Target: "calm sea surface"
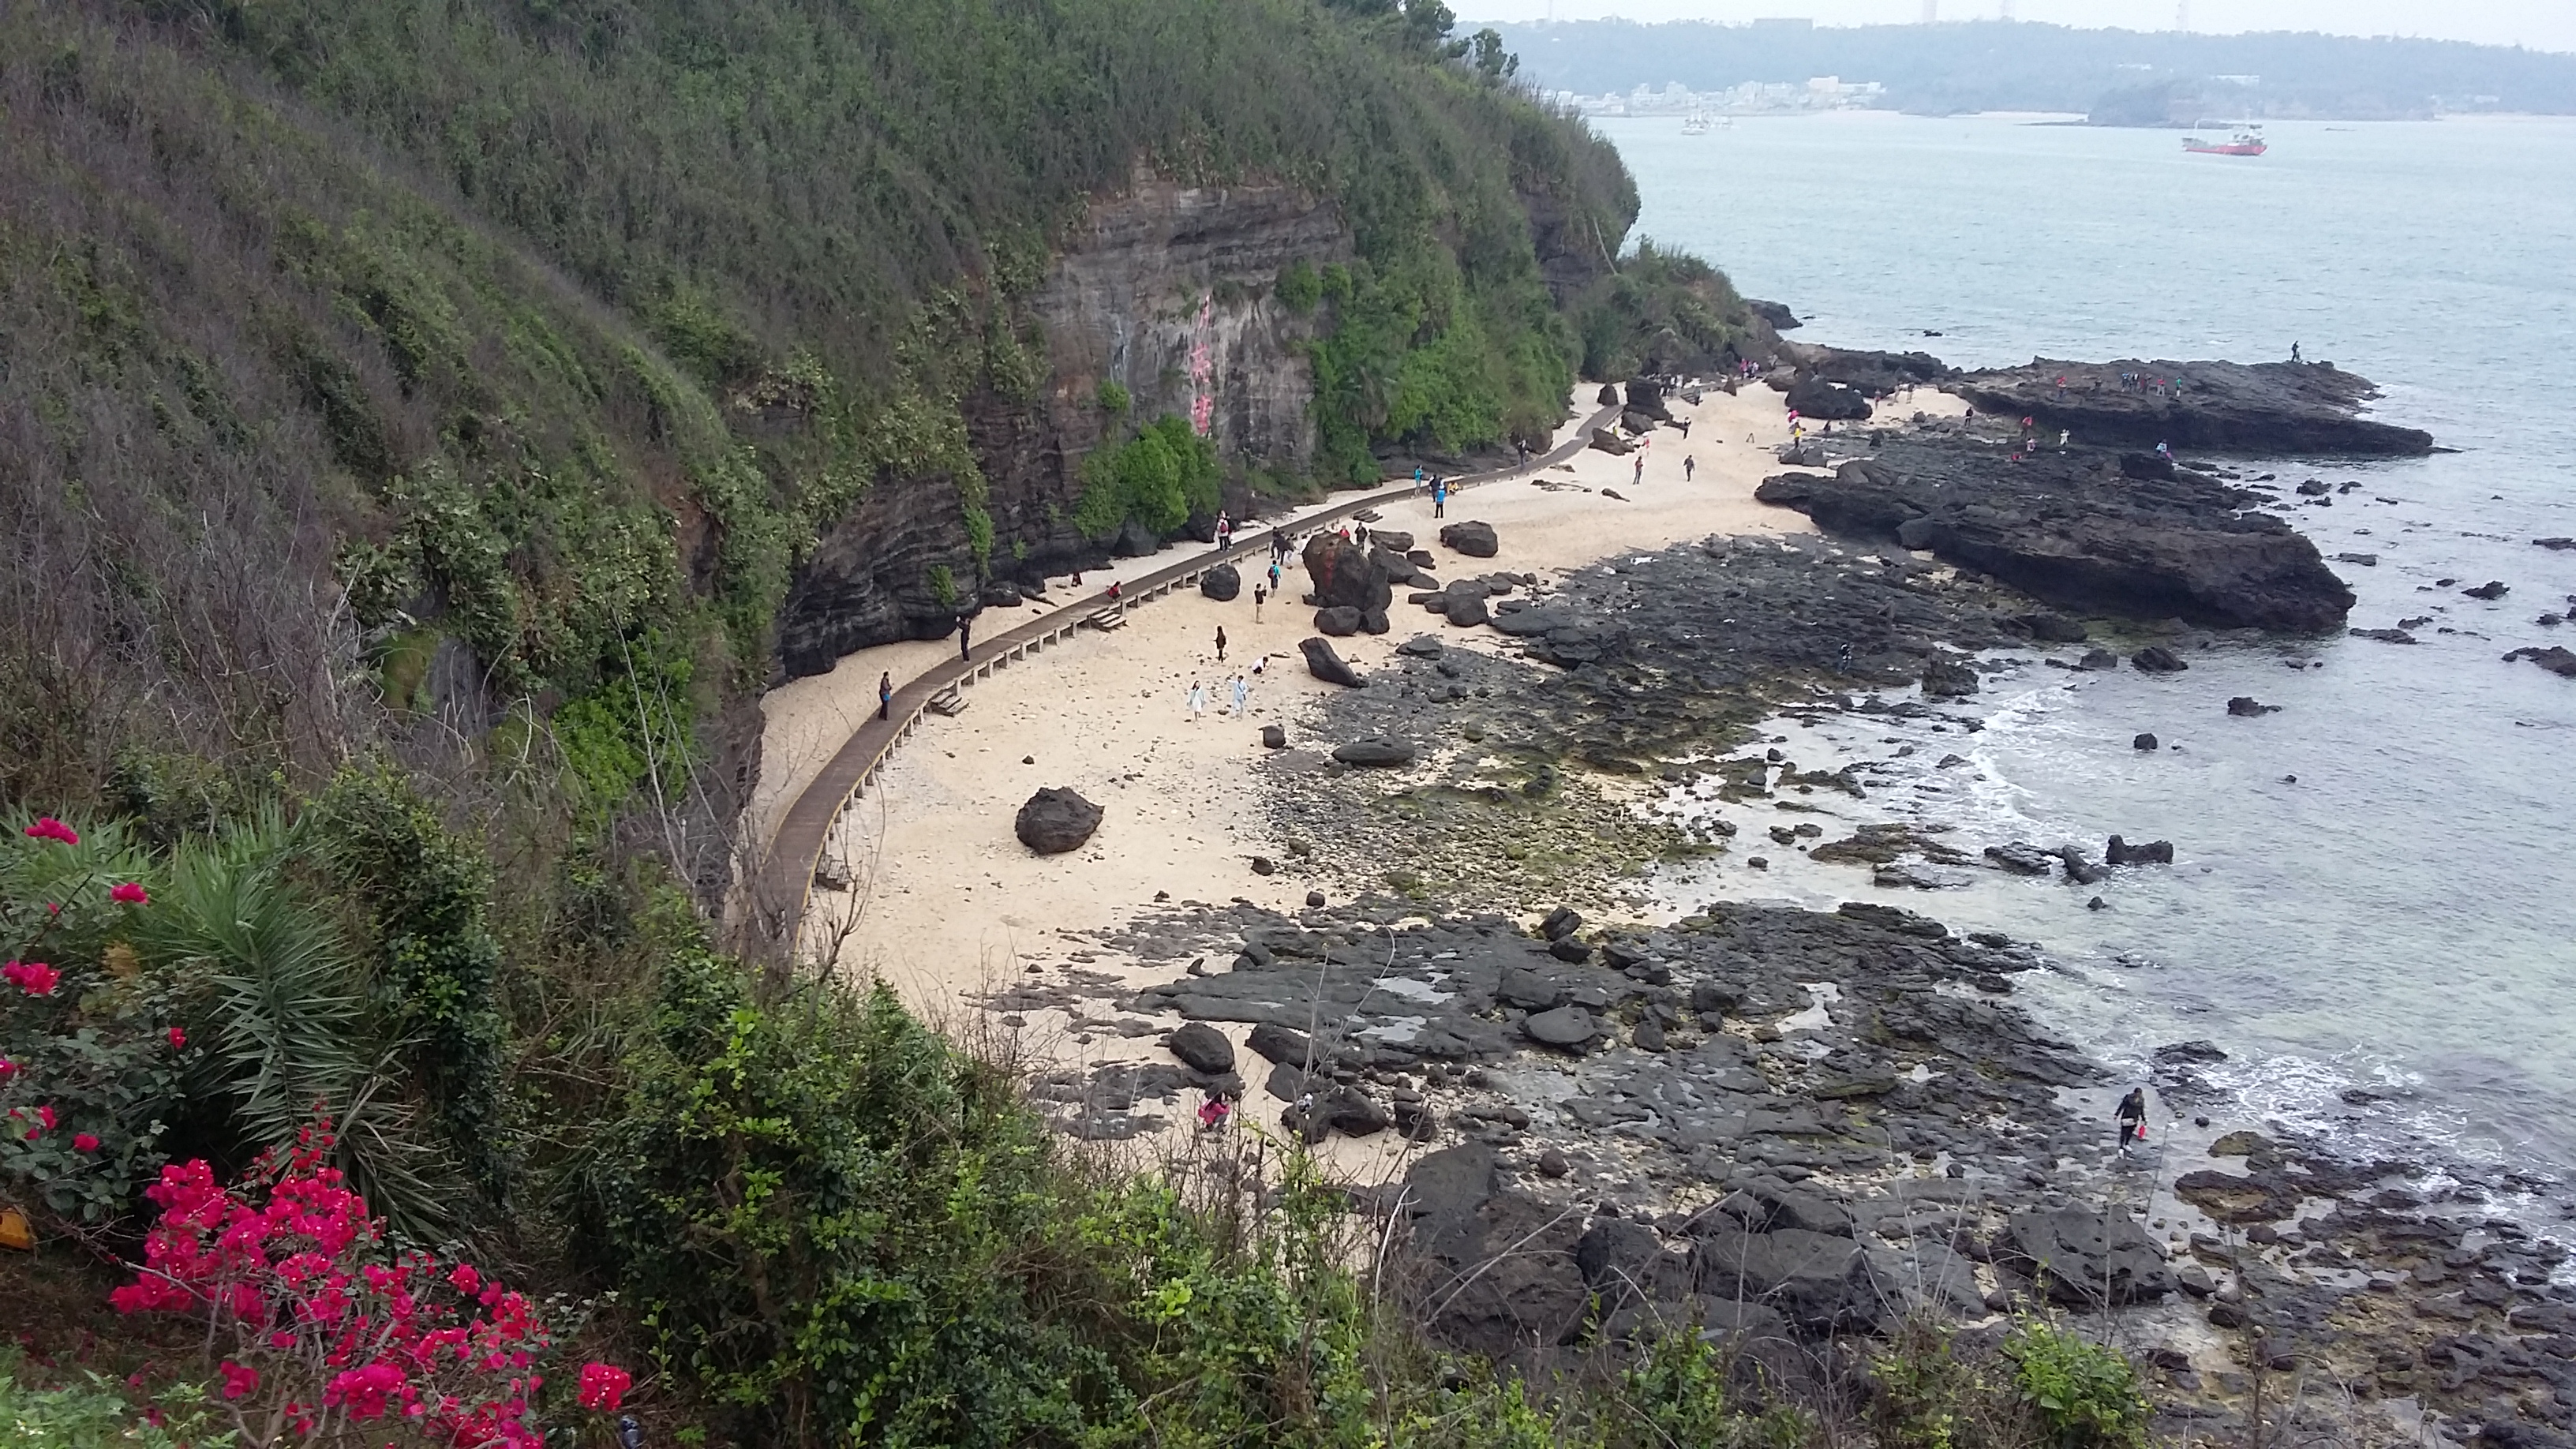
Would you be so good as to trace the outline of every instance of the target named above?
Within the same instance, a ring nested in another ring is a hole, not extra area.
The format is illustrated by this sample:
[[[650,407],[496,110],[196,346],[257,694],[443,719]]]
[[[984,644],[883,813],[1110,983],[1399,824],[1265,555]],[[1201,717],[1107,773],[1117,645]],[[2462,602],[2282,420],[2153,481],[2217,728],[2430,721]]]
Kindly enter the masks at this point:
[[[1924,894],[1878,891],[1852,872],[1789,860],[1763,878],[1732,862],[1673,891],[1881,899],[2044,943],[2072,969],[2040,988],[2054,1023],[2117,1063],[2177,1038],[2211,1038],[2232,1054],[2217,1074],[2261,1114],[2383,1149],[2434,1144],[2475,1158],[2562,1170],[2576,1164],[2576,682],[2498,656],[2523,645],[2576,642],[2576,626],[2542,627],[2537,616],[2576,608],[2576,554],[2534,548],[2534,537],[2576,534],[2576,120],[2492,120],[2349,126],[2272,124],[2272,154],[2249,160],[2184,155],[2175,133],[1851,114],[1750,121],[1694,138],[1660,118],[1601,122],[1640,180],[1643,234],[1719,261],[1748,295],[1784,300],[1808,321],[1802,340],[1933,352],[1971,367],[2057,358],[2285,358],[2292,343],[2380,383],[2379,417],[2427,429],[2457,453],[2401,462],[2263,461],[2248,470],[2362,485],[2328,506],[2290,510],[2325,554],[2375,553],[2377,567],[2337,566],[2358,593],[2357,628],[2430,615],[2412,648],[2353,638],[2221,647],[2175,678],[2076,676],[2035,665],[1988,683],[1983,733],[1901,734],[1837,725],[1787,731],[1891,762],[1870,803],[1837,806],[1848,819],[1955,821],[1958,843],[2172,838],[2177,866],[2132,871],[2100,893],[1962,870],[1963,888]],[[2224,701],[2243,693],[2283,707],[2263,719],[2227,718]],[[2129,746],[2139,730],[2183,746],[2145,756]],[[2459,591],[2493,579],[2512,591],[2491,605]],[[1969,764],[1930,768],[1948,750]]]

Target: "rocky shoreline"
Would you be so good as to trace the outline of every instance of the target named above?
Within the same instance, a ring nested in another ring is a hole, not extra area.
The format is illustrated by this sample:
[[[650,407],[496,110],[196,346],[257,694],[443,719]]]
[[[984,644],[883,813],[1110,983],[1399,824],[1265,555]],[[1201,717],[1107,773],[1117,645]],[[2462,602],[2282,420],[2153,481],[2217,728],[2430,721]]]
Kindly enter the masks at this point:
[[[2347,1162],[2321,1144],[2248,1130],[2198,1074],[2219,1050],[2179,1041],[2156,1054],[2159,1115],[2150,1143],[2120,1151],[2109,1118],[2124,1082],[2044,1030],[2019,1001],[2018,981],[2057,967],[2040,947],[1869,901],[1825,911],[1721,900],[1657,925],[1636,882],[1648,863],[1787,850],[1877,866],[1880,886],[1908,886],[1915,859],[1953,870],[2060,871],[2082,884],[2157,865],[2153,847],[2090,851],[1941,838],[1941,825],[1892,820],[1834,841],[1798,816],[1801,796],[1871,797],[1867,770],[1803,764],[1758,728],[1783,710],[1890,716],[1965,735],[1979,724],[1942,700],[1976,691],[1999,651],[2062,649],[2064,668],[2184,669],[2198,627],[2311,633],[2339,626],[2352,599],[2306,540],[2227,480],[2096,447],[2009,461],[1995,424],[1840,434],[1795,460],[1837,470],[1780,474],[1761,496],[1811,515],[1830,538],[1731,538],[1614,559],[1555,578],[1482,576],[1464,608],[1453,584],[1358,602],[1425,625],[1388,668],[1336,695],[1268,755],[1266,801],[1283,848],[1342,897],[1295,913],[1182,901],[1098,944],[1172,974],[1149,984],[1066,966],[994,995],[995,1010],[1069,1009],[1084,1030],[1167,1040],[1177,1061],[1057,1073],[1042,1088],[1072,1132],[1113,1138],[1158,1129],[1204,1092],[1232,1093],[1273,1132],[1405,1138],[1419,1149],[1402,1179],[1354,1191],[1357,1205],[1405,1228],[1404,1285],[1442,1340],[1528,1368],[1680,1321],[1731,1335],[1749,1392],[1850,1376],[1853,1341],[1929,1314],[1989,1335],[2032,1304],[2089,1316],[2145,1365],[2176,1433],[2233,1433],[2269,1387],[2269,1428],[2332,1431],[2354,1441],[2560,1444],[2576,1392],[2576,1290],[2554,1282],[2566,1252],[2498,1206],[2557,1184],[2455,1162]],[[1784,811],[1765,841],[1718,819],[1641,810],[1647,790]]]

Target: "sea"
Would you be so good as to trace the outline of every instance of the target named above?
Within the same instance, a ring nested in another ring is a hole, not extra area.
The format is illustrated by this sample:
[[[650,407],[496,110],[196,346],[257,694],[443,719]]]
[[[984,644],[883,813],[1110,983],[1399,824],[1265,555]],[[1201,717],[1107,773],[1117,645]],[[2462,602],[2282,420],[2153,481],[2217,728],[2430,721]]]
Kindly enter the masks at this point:
[[[2203,459],[2254,475],[2360,486],[2284,512],[2315,541],[2355,590],[2354,628],[2412,625],[2414,647],[2354,637],[2224,642],[2175,677],[2051,669],[2033,651],[1966,703],[1984,728],[1884,727],[1848,716],[1779,725],[1780,747],[1805,765],[1839,751],[1879,762],[1867,803],[1818,792],[1832,827],[1884,818],[1944,824],[1967,855],[1995,843],[2171,839],[2178,858],[2091,889],[1961,867],[1948,890],[1890,890],[1775,847],[1769,872],[1746,867],[1764,826],[1811,818],[1746,819],[1751,844],[1661,882],[1671,897],[1873,898],[2041,944],[2062,966],[2032,989],[2051,1028],[2137,1075],[2160,1043],[2206,1039],[2228,1054],[2205,1072],[2251,1119],[2322,1135],[2350,1152],[2519,1172],[2563,1184],[2576,1166],[2576,682],[2501,655],[2576,638],[2540,616],[2576,611],[2576,553],[2536,548],[2533,539],[2576,534],[2576,120],[2491,118],[2376,124],[2272,123],[2262,158],[2186,155],[2175,132],[2092,128],[2021,116],[1931,118],[1852,112],[1755,120],[1685,136],[1678,119],[1602,119],[1640,184],[1640,234],[1721,264],[1746,295],[1785,302],[1806,322],[1794,338],[1850,347],[1930,351],[1962,367],[2121,357],[2332,360],[2381,386],[2375,417],[2431,431],[2445,452],[2407,461]],[[2237,694],[2280,707],[2257,719],[2224,712]],[[2461,592],[2493,579],[2511,591],[2487,603]]]

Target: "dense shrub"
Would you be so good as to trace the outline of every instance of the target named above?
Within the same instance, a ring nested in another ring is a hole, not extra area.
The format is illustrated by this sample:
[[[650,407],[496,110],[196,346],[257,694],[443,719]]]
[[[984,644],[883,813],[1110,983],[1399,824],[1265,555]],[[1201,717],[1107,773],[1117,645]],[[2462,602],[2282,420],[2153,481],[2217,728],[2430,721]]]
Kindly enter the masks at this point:
[[[1131,518],[1158,535],[1166,535],[1193,517],[1210,518],[1218,509],[1220,475],[1212,446],[1192,430],[1188,419],[1168,416],[1148,425],[1123,443],[1098,449],[1085,461],[1082,472],[1083,489],[1073,518],[1078,528],[1092,539],[1110,539]]]

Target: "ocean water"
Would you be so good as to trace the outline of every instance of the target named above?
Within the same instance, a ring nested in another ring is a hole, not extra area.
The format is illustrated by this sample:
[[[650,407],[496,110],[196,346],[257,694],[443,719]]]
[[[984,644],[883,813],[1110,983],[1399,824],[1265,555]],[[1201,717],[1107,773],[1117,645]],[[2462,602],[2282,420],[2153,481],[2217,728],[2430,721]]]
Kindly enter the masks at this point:
[[[1739,122],[1696,138],[1660,118],[1600,122],[1639,178],[1643,234],[1718,261],[1747,294],[1786,301],[1809,323],[1798,338],[1847,346],[1928,349],[1961,366],[2020,363],[2034,356],[2283,359],[2293,343],[2379,383],[2378,417],[2428,429],[2453,453],[2406,461],[2265,460],[2238,467],[2361,487],[2289,514],[2326,554],[2375,553],[2377,567],[2336,566],[2357,591],[2356,628],[2427,616],[2415,648],[2348,638],[2222,645],[2179,676],[2075,675],[2034,662],[1986,685],[1983,732],[1786,724],[1789,754],[1818,734],[1886,764],[1869,803],[1817,798],[1844,823],[1896,817],[1948,823],[1968,854],[2002,840],[2173,839],[2177,864],[2132,870],[2098,892],[1962,869],[1963,889],[1893,892],[1774,848],[1775,870],[1755,876],[1734,859],[1672,891],[1880,899],[2040,942],[2071,968],[2039,988],[2053,1024],[2116,1062],[2136,1064],[2155,1043],[2206,1037],[2232,1054],[2214,1074],[2260,1116],[2327,1132],[2371,1151],[2429,1150],[2564,1174],[2576,1160],[2576,684],[2501,654],[2576,637],[2536,619],[2576,608],[2576,553],[2540,550],[2530,539],[2576,533],[2576,121],[2492,119],[2381,125],[2272,124],[2270,155],[2249,160],[2184,155],[2175,133],[2038,125],[2024,119],[1842,115]],[[2223,713],[2239,693],[2282,707],[2258,720]],[[2512,589],[2493,605],[2460,593],[2491,579]],[[2132,750],[2141,730],[2181,749]]]

